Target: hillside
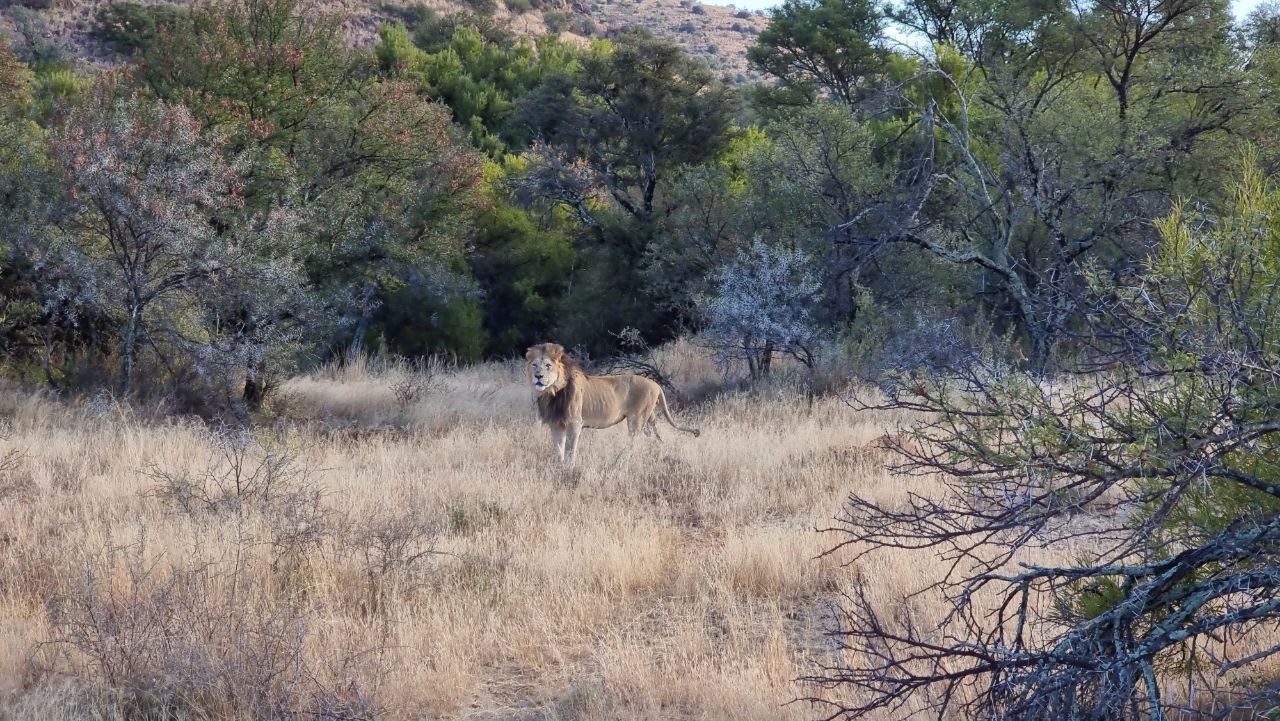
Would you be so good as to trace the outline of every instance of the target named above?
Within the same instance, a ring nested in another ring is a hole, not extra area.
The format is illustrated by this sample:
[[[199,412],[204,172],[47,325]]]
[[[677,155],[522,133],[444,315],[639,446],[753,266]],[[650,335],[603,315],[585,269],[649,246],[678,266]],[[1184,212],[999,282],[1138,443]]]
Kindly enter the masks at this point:
[[[365,48],[375,42],[379,25],[403,15],[403,11],[412,5],[423,5],[443,14],[459,12],[481,12],[489,14],[518,34],[538,37],[556,31],[567,41],[580,41],[585,37],[605,37],[630,25],[643,25],[659,36],[672,39],[696,57],[704,58],[712,69],[740,83],[754,77],[746,60],[746,51],[767,22],[766,16],[719,5],[700,4],[689,0],[573,0],[559,5],[532,3],[527,0],[427,0],[411,3],[389,3],[376,0],[317,0],[317,10],[342,16],[352,45]],[[19,5],[35,8],[44,26],[43,35],[90,65],[111,65],[120,58],[91,36],[98,12],[112,0],[0,0],[0,10]],[[11,36],[16,30],[10,12],[0,14],[0,27]]]

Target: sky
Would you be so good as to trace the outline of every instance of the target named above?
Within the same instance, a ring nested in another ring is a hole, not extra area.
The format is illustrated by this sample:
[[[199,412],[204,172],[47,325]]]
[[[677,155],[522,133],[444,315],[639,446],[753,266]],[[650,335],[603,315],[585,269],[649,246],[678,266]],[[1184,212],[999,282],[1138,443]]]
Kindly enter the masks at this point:
[[[731,5],[748,10],[767,9],[778,4],[777,0],[722,0],[713,4]],[[1251,10],[1259,5],[1264,0],[1234,0],[1231,4],[1234,15],[1238,18],[1242,18]]]

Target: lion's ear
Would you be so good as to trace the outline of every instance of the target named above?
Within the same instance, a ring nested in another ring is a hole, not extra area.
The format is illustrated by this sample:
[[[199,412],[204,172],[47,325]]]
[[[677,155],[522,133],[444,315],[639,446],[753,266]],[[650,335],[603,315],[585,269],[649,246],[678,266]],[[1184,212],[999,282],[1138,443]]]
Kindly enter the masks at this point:
[[[541,351],[542,347],[541,345],[536,345],[528,348],[526,352],[526,360],[531,361],[537,357]]]
[[[553,343],[548,343],[543,345],[546,353],[553,361],[559,361],[565,356],[565,350],[561,345]]]

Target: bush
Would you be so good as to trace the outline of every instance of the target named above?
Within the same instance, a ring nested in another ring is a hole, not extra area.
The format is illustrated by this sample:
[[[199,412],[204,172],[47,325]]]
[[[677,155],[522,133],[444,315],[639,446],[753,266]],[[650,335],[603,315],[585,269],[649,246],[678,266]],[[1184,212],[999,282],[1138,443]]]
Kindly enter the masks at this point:
[[[918,550],[931,556],[966,559],[964,569],[937,579],[910,596],[946,599],[927,621],[910,610],[890,619],[859,583],[847,597],[839,634],[853,664],[804,681],[872,692],[850,704],[833,702],[843,718],[917,703],[931,718],[1066,719],[1173,718],[1181,706],[1168,691],[1181,686],[1230,718],[1237,709],[1275,708],[1274,690],[1263,682],[1280,648],[1270,636],[1251,646],[1260,629],[1273,629],[1280,613],[1280,586],[1273,575],[1280,560],[1280,428],[1274,417],[1280,398],[1275,369],[1280,367],[1280,260],[1279,189],[1249,157],[1233,204],[1214,212],[1210,203],[1179,204],[1156,225],[1162,237],[1152,256],[1121,279],[1101,270],[1086,275],[1082,297],[1092,310],[1077,331],[1085,344],[1081,358],[1052,378],[962,348],[943,373],[894,373],[882,386],[884,402],[854,403],[856,408],[913,413],[915,425],[887,446],[898,454],[902,474],[939,477],[943,487],[900,504],[852,494],[840,519],[841,545],[859,548],[854,558],[886,548]],[[1010,568],[1025,551],[1071,544],[1082,550],[1055,562]],[[920,339],[947,346],[950,328]],[[1227,687],[1216,680],[1240,670]]]
[[[38,10],[49,9],[53,4],[52,0],[11,0],[11,4],[15,6],[28,8]]]
[[[692,13],[698,15],[705,15],[706,11],[704,7],[700,5],[694,5],[691,10]]]
[[[148,559],[145,543],[141,540],[131,546],[110,548],[89,561],[81,574],[72,574],[49,606],[51,642],[44,651],[52,669],[55,656],[63,655],[71,672],[107,711],[104,718],[165,719],[181,718],[336,719],[374,718],[378,711],[360,689],[359,679],[339,677],[304,653],[313,638],[310,613],[272,595],[267,587],[247,581],[245,568],[209,563],[192,568],[163,566]]]
[[[692,33],[696,31],[696,27],[693,22],[687,20],[683,22],[678,26],[677,31],[684,33]]]
[[[747,10],[742,10],[735,13],[735,17],[741,19],[749,19],[752,17],[752,13]]]
[[[491,15],[496,11],[498,0],[465,0],[466,5],[474,12],[483,15]]]
[[[530,12],[535,8],[531,0],[504,0],[504,3],[509,11],[515,14],[521,14]]]
[[[421,25],[438,20],[438,14],[432,9],[420,3],[406,6],[385,4],[379,7],[388,17],[399,21],[411,32]]]
[[[167,29],[172,29],[190,21],[190,13],[186,8],[169,5],[145,5],[129,2],[122,2],[103,7],[98,13],[95,26],[92,32],[93,36],[112,45],[118,52],[129,53],[148,46]]]
[[[569,14],[563,11],[557,10],[546,10],[543,15],[543,19],[549,31],[557,34],[568,29],[570,20]]]

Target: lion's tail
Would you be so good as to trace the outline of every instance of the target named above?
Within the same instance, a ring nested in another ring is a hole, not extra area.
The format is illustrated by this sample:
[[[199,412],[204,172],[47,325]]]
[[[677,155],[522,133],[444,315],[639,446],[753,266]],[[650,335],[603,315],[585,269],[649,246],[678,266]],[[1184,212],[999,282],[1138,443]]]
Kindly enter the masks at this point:
[[[678,430],[691,434],[696,437],[700,436],[700,430],[695,428],[688,428],[678,425],[674,419],[669,409],[665,396],[665,392],[659,389],[658,404],[661,408],[664,416],[671,425]]]

